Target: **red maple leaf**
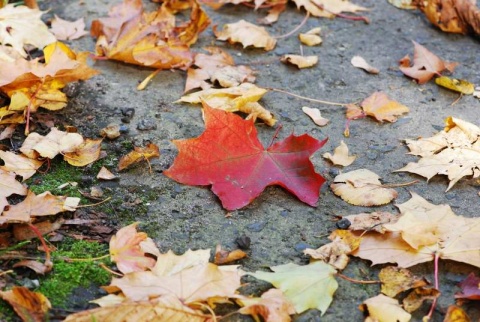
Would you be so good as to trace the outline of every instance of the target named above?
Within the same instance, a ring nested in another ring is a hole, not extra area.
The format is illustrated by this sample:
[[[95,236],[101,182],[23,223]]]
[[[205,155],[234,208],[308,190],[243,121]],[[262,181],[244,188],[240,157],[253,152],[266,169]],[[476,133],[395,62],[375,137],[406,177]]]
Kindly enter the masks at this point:
[[[244,120],[235,114],[211,108],[204,103],[204,115],[206,130],[197,138],[173,141],[180,151],[173,164],[164,174],[178,182],[190,185],[212,185],[212,190],[220,199],[224,208],[228,210],[235,210],[245,206],[258,196],[268,185],[280,185],[295,195],[302,201],[312,206],[316,204],[319,197],[319,190],[325,179],[315,171],[309,157],[326,143],[327,139],[320,141],[306,134],[299,136],[291,135],[284,140],[276,143],[265,149],[257,138],[257,133],[253,120]]]

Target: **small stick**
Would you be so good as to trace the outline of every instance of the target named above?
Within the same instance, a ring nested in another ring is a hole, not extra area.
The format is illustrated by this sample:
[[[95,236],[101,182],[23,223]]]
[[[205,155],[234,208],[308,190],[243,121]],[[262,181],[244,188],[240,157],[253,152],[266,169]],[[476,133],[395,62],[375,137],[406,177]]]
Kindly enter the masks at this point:
[[[384,188],[389,188],[402,187],[411,185],[415,184],[419,182],[418,180],[412,180],[414,181],[406,182],[407,183],[390,184],[378,185]]]
[[[439,290],[439,264],[438,266],[439,258],[439,254],[437,253],[435,253],[434,262],[434,271],[435,285],[435,289]],[[424,319],[429,322],[432,317],[436,306],[437,300],[437,298],[435,298],[432,303],[432,305],[428,314]]]
[[[341,106],[343,107],[347,105],[347,103],[341,103],[319,100],[303,96],[292,93],[289,92],[284,90],[275,88],[265,87],[265,89],[272,91],[283,93],[294,97],[302,99],[308,101],[324,104],[328,105]]]
[[[77,209],[80,208],[91,207],[99,205],[108,201],[113,198],[111,197],[109,197],[99,202],[94,204],[80,205],[76,207]]]
[[[381,281],[373,281],[357,280],[344,275],[340,273],[337,273],[336,275],[341,278],[353,283],[360,284],[381,284]]]
[[[148,84],[161,70],[162,69],[157,69],[148,76],[137,86],[137,90],[144,90]]]
[[[114,275],[118,276],[123,277],[124,275],[114,271],[109,268],[103,263],[99,263],[99,266],[108,272]]]
[[[99,260],[106,258],[107,258],[111,255],[110,254],[106,254],[98,257],[90,258],[71,258],[67,257],[61,258],[65,261],[70,262],[87,262]]]
[[[308,19],[310,15],[310,14],[307,10],[307,13],[301,23],[295,28],[291,31],[286,34],[278,36],[274,36],[275,39],[279,39],[286,38],[290,36],[296,32],[305,24]]]

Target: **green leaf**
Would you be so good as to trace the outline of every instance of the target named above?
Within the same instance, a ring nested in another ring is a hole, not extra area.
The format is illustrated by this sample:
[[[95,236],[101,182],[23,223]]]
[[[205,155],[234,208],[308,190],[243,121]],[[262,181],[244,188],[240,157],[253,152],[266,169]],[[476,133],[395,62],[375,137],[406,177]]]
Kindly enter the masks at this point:
[[[269,282],[277,288],[281,289],[285,295],[294,305],[297,313],[301,313],[309,309],[317,309],[321,311],[323,315],[330,305],[333,299],[333,294],[339,286],[334,277],[336,271],[332,266],[321,261],[317,261],[307,265],[301,266],[291,263],[283,265],[271,267],[272,273],[258,271],[254,273],[247,273],[253,277]]]

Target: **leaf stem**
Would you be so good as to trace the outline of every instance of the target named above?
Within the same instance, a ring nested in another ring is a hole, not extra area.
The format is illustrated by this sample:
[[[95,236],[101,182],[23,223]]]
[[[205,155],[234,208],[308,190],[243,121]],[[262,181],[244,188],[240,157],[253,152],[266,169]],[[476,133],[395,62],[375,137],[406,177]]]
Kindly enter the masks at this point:
[[[434,275],[435,285],[435,289],[439,290],[439,264],[438,266],[439,260],[439,254],[437,253],[435,253],[434,262]],[[432,317],[436,306],[437,300],[437,298],[435,298],[432,303],[430,310],[428,314],[425,318],[426,321],[429,321]]]
[[[381,284],[381,281],[377,281],[375,280],[373,281],[357,280],[349,277],[337,272],[337,276],[350,282],[358,284]]]
[[[392,184],[387,184],[379,185],[384,188],[389,188],[402,187],[411,185],[415,184],[419,182],[418,180],[414,180],[409,182],[404,183]]]
[[[124,275],[114,271],[109,268],[103,263],[99,263],[99,266],[103,269],[110,273],[110,274],[118,276],[123,277]]]
[[[87,262],[99,260],[106,258],[110,256],[110,254],[106,254],[98,257],[90,258],[71,258],[67,257],[61,258],[65,261],[70,262]]]
[[[80,205],[76,207],[76,209],[80,208],[91,207],[99,205],[108,201],[113,198],[111,197],[109,197],[97,203],[93,204]]]
[[[148,84],[161,70],[162,69],[157,69],[148,76],[137,86],[137,90],[144,90]]]
[[[307,10],[307,13],[301,23],[291,31],[283,35],[278,36],[274,36],[273,38],[278,39],[286,38],[290,36],[299,30],[305,24],[308,19],[310,15],[310,14]]]
[[[340,103],[328,101],[320,100],[315,99],[299,95],[280,89],[277,88],[265,87],[265,89],[272,91],[283,93],[294,97],[302,99],[308,101],[324,104],[328,105],[341,106],[343,107],[347,105],[349,103]]]
[[[279,124],[279,125],[276,130],[268,147],[267,148],[267,149],[271,147],[273,144],[278,135],[279,131],[282,129],[283,125]]]

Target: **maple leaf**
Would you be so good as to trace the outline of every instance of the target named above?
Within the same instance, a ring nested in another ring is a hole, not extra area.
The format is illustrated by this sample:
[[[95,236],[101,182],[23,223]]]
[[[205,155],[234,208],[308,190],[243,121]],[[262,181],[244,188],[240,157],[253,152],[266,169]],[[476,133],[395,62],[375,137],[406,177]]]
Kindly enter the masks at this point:
[[[359,307],[360,310],[364,312],[368,312],[368,317],[373,321],[386,321],[407,322],[411,320],[411,315],[402,308],[396,299],[391,298],[381,294],[374,297],[368,299],[363,302]]]
[[[257,102],[269,91],[249,83],[243,83],[238,86],[221,89],[208,89],[189,94],[182,97],[176,102],[185,102],[195,104],[203,103],[204,102],[211,107],[224,110],[230,112],[234,112],[239,111],[248,114],[247,119],[252,119],[255,121],[257,117],[264,121],[267,125],[272,126],[276,123],[276,120],[271,113]]]
[[[476,218],[467,218],[455,215],[449,205],[433,205],[418,195],[412,193],[412,198],[408,201],[397,206],[402,214],[397,223],[383,225],[388,233],[380,234],[371,232],[364,234],[360,246],[352,255],[371,260],[372,265],[389,262],[396,263],[401,267],[409,267],[419,263],[431,261],[436,257],[465,263],[480,267],[480,257],[476,256],[480,247],[480,220]]]
[[[12,152],[6,151],[0,151],[0,159],[4,161],[4,165],[0,167],[0,169],[13,172],[17,175],[22,176],[22,180],[24,181],[34,175],[39,167],[41,167],[44,161],[37,160],[29,158],[20,154],[16,154]]]
[[[206,131],[197,138],[173,141],[179,150],[179,154],[170,168],[164,172],[165,175],[181,183],[192,185],[212,185],[212,190],[220,199],[224,208],[230,210],[238,209],[247,205],[263,191],[268,185],[280,185],[295,195],[302,201],[313,206],[319,198],[319,190],[325,179],[316,173],[312,164],[309,160],[310,155],[323,146],[327,140],[319,141],[306,134],[299,136],[291,135],[281,142],[276,143],[265,149],[257,138],[257,132],[253,121],[243,120],[237,115],[212,108],[204,104],[204,115]]]
[[[272,50],[276,44],[276,40],[272,37],[269,34],[264,27],[260,27],[244,20],[237,21],[239,22],[224,25],[223,30],[218,31],[215,25],[213,28],[214,33],[218,40],[228,41],[230,43],[241,43],[245,49],[247,46],[253,46],[257,48],[263,48],[268,51]]]
[[[27,188],[15,179],[15,174],[11,172],[6,171],[0,168],[0,214],[8,204],[7,197],[13,194],[22,195],[27,195]]]
[[[459,286],[461,288],[461,292],[457,292],[455,295],[456,300],[457,299],[480,300],[480,278],[475,275],[474,273],[470,273],[467,278],[460,283]]]
[[[318,56],[312,56],[292,55],[285,55],[280,58],[282,62],[294,65],[298,67],[299,69],[312,67],[318,63]]]
[[[24,287],[14,286],[10,291],[0,291],[0,297],[12,306],[17,314],[21,317],[23,321],[42,322],[47,318],[47,313],[51,306],[49,300],[42,294],[38,292],[33,292]]]
[[[87,34],[85,30],[85,23],[83,17],[75,21],[71,22],[60,18],[56,15],[54,15],[54,18],[51,23],[51,28],[50,30],[55,36],[58,40],[72,40],[77,39]]]
[[[193,56],[189,49],[190,45],[196,42],[199,33],[203,31],[210,23],[209,18],[196,0],[181,1],[173,0],[164,1],[156,12],[143,12],[142,0],[124,0],[122,4],[112,7],[109,13],[109,17],[93,21],[91,31],[92,36],[97,37],[96,50],[97,56],[128,63],[160,69],[187,68],[192,62]],[[189,21],[176,27],[175,12],[191,9]]]
[[[421,138],[417,140],[405,140],[411,154],[423,157],[417,162],[411,162],[395,172],[409,172],[417,174],[429,179],[438,174],[447,175],[450,182],[446,190],[450,190],[459,180],[466,176],[471,176],[476,179],[480,174],[480,145],[479,147],[480,128],[473,124],[454,117],[449,117],[445,119],[445,129],[431,137],[427,138]]]
[[[368,9],[364,7],[353,4],[346,0],[293,0],[297,6],[297,8],[304,7],[306,11],[313,15],[318,17],[333,18],[338,14],[345,12],[350,12],[367,11]]]
[[[186,269],[201,265],[205,265],[209,263],[210,253],[209,249],[202,249],[193,251],[189,249],[185,253],[181,255],[177,255],[170,250],[164,254],[159,253],[154,255],[158,256],[157,257],[157,261],[155,265],[151,270],[158,276],[170,276],[178,273]]]
[[[284,296],[282,291],[277,289],[271,289],[262,294],[260,298],[243,298],[237,301],[243,306],[238,312],[245,315],[262,316],[265,322],[290,322],[291,320],[290,315],[295,314],[295,309],[291,302]]]
[[[385,121],[392,122],[398,121],[396,116],[409,112],[408,107],[390,99],[385,93],[381,92],[375,92],[370,96],[363,101],[360,104],[365,114],[374,117],[377,121],[381,122]]]
[[[320,110],[317,108],[310,108],[306,106],[304,106],[303,108],[302,106],[302,111],[310,117],[314,122],[316,124],[319,126],[324,126],[328,124],[329,120],[327,119],[322,117],[321,114]]]
[[[412,272],[407,269],[393,266],[387,266],[380,271],[379,275],[379,279],[382,283],[381,292],[386,295],[393,298],[398,294],[404,291],[414,288],[422,287],[428,285],[428,282],[423,278],[418,277],[412,274]]]
[[[24,49],[24,45],[32,45],[38,48],[42,48],[51,43],[55,42],[56,38],[48,31],[48,27],[42,22],[40,18],[43,12],[36,9],[31,9],[25,6],[17,6],[14,4],[9,4],[0,9],[0,42],[4,45],[11,45],[13,49],[23,57],[27,58],[27,54]]]
[[[134,150],[130,152],[119,160],[118,168],[120,171],[128,167],[133,164],[146,160],[148,163],[150,159],[155,158],[160,156],[160,154],[158,146],[150,142],[146,147],[142,148],[143,147],[134,147]]]
[[[317,309],[321,311],[323,315],[330,305],[333,299],[332,297],[339,285],[334,278],[336,271],[332,266],[321,261],[316,261],[304,266],[300,266],[292,263],[271,267],[272,273],[258,271],[254,273],[246,273],[256,278],[267,281],[284,292],[285,297],[293,303],[296,313],[301,313],[309,309]]]
[[[155,259],[146,256],[145,253],[140,244],[143,242],[148,240],[147,234],[143,232],[137,232],[136,227],[139,223],[134,223],[130,225],[122,228],[111,238],[109,245],[111,260],[116,262],[118,269],[125,274],[139,271],[143,271],[154,266],[155,262]]]
[[[407,62],[402,62],[399,68],[405,75],[410,77],[416,79],[419,84],[423,84],[429,81],[434,75],[440,76],[441,71],[447,70],[453,72],[455,68],[458,63],[445,62],[435,55],[429,51],[423,46],[419,44],[414,41],[412,41],[414,45],[414,57],[413,66],[409,67],[407,66],[403,66],[403,64],[409,64],[409,57]]]
[[[323,157],[329,160],[335,165],[347,166],[353,163],[356,158],[356,156],[349,156],[348,154],[349,152],[348,147],[342,140],[340,144],[341,145],[336,148],[335,147],[334,153],[333,155],[329,153],[328,152],[323,154]]]
[[[330,186],[333,192],[347,202],[354,205],[365,206],[371,206],[387,204],[397,197],[398,193],[394,189],[388,188],[384,188],[379,180],[380,177],[372,171],[365,169],[360,169],[341,174],[335,177],[333,182]]]

